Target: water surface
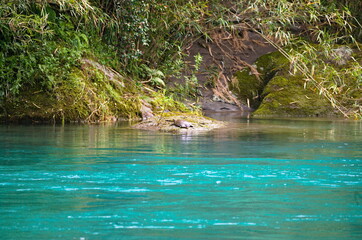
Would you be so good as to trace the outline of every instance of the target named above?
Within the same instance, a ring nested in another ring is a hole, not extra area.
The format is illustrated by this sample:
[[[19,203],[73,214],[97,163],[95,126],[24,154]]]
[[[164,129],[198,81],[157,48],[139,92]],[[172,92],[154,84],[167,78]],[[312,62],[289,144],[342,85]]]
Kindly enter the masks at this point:
[[[103,125],[27,126],[0,126],[0,239],[197,239],[362,239],[362,123],[357,121],[325,120],[237,120],[227,129],[222,129],[199,135],[178,135],[129,129],[127,124]]]

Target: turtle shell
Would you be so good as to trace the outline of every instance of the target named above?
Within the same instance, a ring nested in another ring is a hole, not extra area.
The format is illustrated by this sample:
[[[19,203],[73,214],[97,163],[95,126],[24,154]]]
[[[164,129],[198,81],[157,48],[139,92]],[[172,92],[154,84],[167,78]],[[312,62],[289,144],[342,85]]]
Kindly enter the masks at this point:
[[[174,120],[174,125],[176,125],[178,127],[182,128],[186,128],[193,127],[193,125],[189,122],[184,120],[178,119],[176,120]]]

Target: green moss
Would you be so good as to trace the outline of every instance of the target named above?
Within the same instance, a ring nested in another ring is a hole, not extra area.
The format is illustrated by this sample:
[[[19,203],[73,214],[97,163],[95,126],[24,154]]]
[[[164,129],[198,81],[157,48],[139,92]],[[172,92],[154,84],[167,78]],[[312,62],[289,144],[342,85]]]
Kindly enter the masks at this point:
[[[240,71],[235,74],[235,77],[231,88],[232,92],[236,93],[239,99],[241,99],[244,104],[246,104],[247,100],[247,99],[252,102],[251,103],[252,107],[257,107],[258,103],[254,100],[260,93],[263,87],[262,81],[252,74],[249,69],[245,69],[241,71]]]
[[[67,119],[75,119],[79,118],[88,121],[107,121],[110,117],[123,118],[136,118],[139,112],[140,104],[139,98],[137,97],[136,92],[132,91],[134,89],[133,82],[129,81],[128,86],[121,84],[122,79],[116,79],[121,76],[114,77],[113,79],[106,75],[105,66],[96,64],[98,65],[91,65],[85,64],[82,66],[82,70],[75,68],[70,76],[70,80],[66,82],[58,89],[57,94],[58,98],[62,104],[62,108]]]
[[[264,97],[263,101],[259,108],[255,111],[254,115],[275,115],[298,116],[313,116],[328,115],[334,112],[329,102],[322,96],[318,94],[311,89],[304,89],[304,79],[300,76],[290,76],[286,77],[280,76],[275,76],[267,85],[263,93]]]
[[[239,71],[235,74],[233,83],[231,89],[235,93],[244,104],[246,104],[248,100],[252,108],[256,109],[260,105],[262,98],[261,96],[264,88],[267,84],[276,74],[284,69],[288,64],[288,60],[279,52],[273,52],[262,56],[255,62],[254,66],[257,71],[260,75],[255,75],[251,69],[246,69]]]
[[[274,75],[277,72],[282,70],[286,67],[289,66],[289,62],[287,58],[280,53],[279,51],[275,51],[264,55],[258,58],[255,64],[259,73],[261,74],[261,77],[264,81],[272,78],[271,77],[270,75]]]
[[[83,63],[80,68],[73,68],[65,80],[56,85],[52,91],[38,91],[34,90],[30,91],[25,88],[21,90],[21,97],[7,102],[4,108],[5,117],[11,120],[18,119],[29,119],[47,121],[78,121],[95,122],[112,120],[116,118],[122,118],[127,119],[138,118],[140,106],[140,101],[133,82],[129,79],[128,84],[122,84],[121,74],[111,78],[105,74],[106,67],[95,62],[97,65],[91,65]]]
[[[192,108],[187,107],[183,102],[177,101],[170,96],[167,96],[165,92],[155,92],[150,95],[148,101],[152,106],[153,111],[157,114],[164,114],[165,110],[167,112],[176,112],[191,113],[191,112],[195,113],[199,113],[198,109]]]
[[[51,120],[54,118],[54,114],[56,111],[55,106],[57,102],[55,98],[47,92],[35,90],[30,88],[24,91],[20,98],[13,99],[12,101],[7,101],[2,104],[3,113],[1,117],[11,121],[26,120],[38,121]]]
[[[37,91],[37,89],[30,90],[26,88],[21,89],[20,95],[21,97],[10,100],[5,104],[3,104],[3,111],[2,115],[9,120],[28,119],[43,121],[54,121],[58,122],[71,121],[79,121],[92,122],[107,121],[116,119],[139,119],[141,115],[141,99],[145,100],[150,103],[155,114],[163,115],[165,111],[174,111],[201,114],[195,109],[189,108],[184,104],[175,100],[163,91],[148,93],[144,93],[133,80],[124,77],[110,68],[101,64],[95,60],[84,59],[80,62],[80,66],[72,68],[70,73],[54,87],[52,91]]]
[[[259,74],[259,78],[251,73],[251,70],[247,69],[236,73],[232,91],[237,93],[240,99],[245,103],[248,98],[252,106],[256,110],[253,115],[276,115],[299,116],[314,116],[337,115],[337,113],[327,98],[321,94],[315,85],[311,84],[305,84],[304,77],[300,75],[291,75],[289,71],[289,61],[279,52],[273,52],[260,57],[255,63],[255,67]],[[337,68],[327,64],[325,68],[331,68],[322,75],[315,74],[314,78],[322,81],[324,88],[333,93],[333,98],[341,103],[345,106],[358,106],[360,97],[359,92],[358,79],[361,75],[352,64],[359,65],[355,62],[351,61],[346,65]],[[354,49],[354,59],[359,59],[360,50]],[[340,74],[335,74],[338,70]],[[335,76],[340,76],[337,80]],[[343,92],[347,94],[337,94]]]

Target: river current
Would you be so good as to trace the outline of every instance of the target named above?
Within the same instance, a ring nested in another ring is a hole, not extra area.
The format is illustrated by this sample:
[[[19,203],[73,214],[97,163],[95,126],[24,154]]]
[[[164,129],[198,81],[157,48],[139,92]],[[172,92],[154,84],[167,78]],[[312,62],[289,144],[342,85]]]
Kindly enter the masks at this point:
[[[311,239],[362,239],[362,121],[289,119],[282,120],[234,119],[232,124],[227,128],[200,134],[173,134],[130,129],[127,123],[104,125],[4,125],[0,126],[0,238],[16,240],[33,239],[41,240],[58,239],[214,239],[266,239],[270,240]]]

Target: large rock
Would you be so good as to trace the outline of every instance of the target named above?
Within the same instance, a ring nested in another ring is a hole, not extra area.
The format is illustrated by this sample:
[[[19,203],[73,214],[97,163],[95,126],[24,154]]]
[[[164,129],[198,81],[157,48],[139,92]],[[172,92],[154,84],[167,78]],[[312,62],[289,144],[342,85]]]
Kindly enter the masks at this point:
[[[254,109],[257,109],[261,103],[262,99],[262,95],[265,87],[268,83],[276,74],[284,69],[289,63],[287,59],[279,52],[273,52],[259,57],[252,67],[254,69],[246,68],[241,71],[236,72],[233,79],[232,86],[232,91],[237,94],[238,97],[242,103]]]
[[[305,86],[305,81],[303,75],[292,75],[289,71],[289,62],[280,52],[273,52],[258,58],[254,65],[255,69],[245,69],[237,73],[234,80],[233,91],[236,92],[242,102],[249,102],[252,108],[256,110],[253,114],[256,115],[279,116],[319,116],[335,114],[336,113],[328,100],[323,96],[319,94],[319,91],[311,86]],[[257,72],[260,74],[255,74]]]
[[[302,76],[276,76],[268,82],[263,92],[263,100],[260,106],[254,113],[254,115],[273,115],[296,116],[322,116],[329,115],[335,112],[327,99],[321,95],[320,95],[314,90],[304,88],[304,82]]]

